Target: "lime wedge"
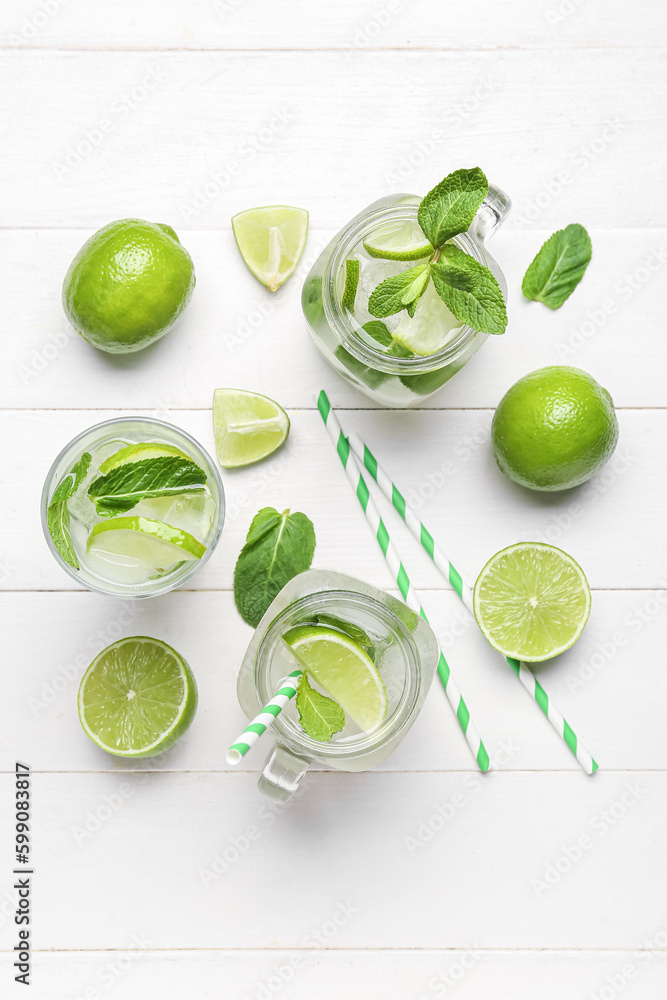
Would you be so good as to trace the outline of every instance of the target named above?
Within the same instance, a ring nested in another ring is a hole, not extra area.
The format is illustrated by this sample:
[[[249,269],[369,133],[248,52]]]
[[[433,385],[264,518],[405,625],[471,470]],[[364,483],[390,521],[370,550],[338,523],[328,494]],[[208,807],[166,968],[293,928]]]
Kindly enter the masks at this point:
[[[277,290],[293,273],[302,255],[306,242],[308,230],[308,211],[294,207],[278,205],[247,210],[232,217],[232,228],[239,251],[244,261],[253,274],[272,291]]]
[[[216,451],[220,465],[224,468],[234,468],[247,465],[267,457],[283,444],[289,434],[290,422],[285,411],[274,401],[262,395],[250,391],[234,389],[216,389],[213,398],[213,420]]]
[[[431,282],[417,302],[414,316],[410,317],[406,312],[392,333],[393,340],[401,347],[421,356],[427,356],[437,353],[456,335],[461,327],[460,322],[456,319],[436,292]]]
[[[192,461],[191,457],[175,447],[157,442],[143,442],[127,446],[117,451],[99,465],[99,472],[105,474],[120,466],[148,459],[167,457],[183,458]]]
[[[195,679],[186,661],[172,648],[162,641],[150,637],[136,636],[122,639],[105,648],[93,661],[82,678],[78,695],[78,714],[83,729],[93,742],[102,749],[116,756],[130,758],[148,757],[165,751],[187,730],[195,714],[197,703],[197,689]]]
[[[372,660],[362,647],[347,635],[334,629],[309,624],[291,628],[282,635],[282,640],[319,685],[334,699],[362,730],[369,731],[378,726],[386,717],[388,700],[385,685]]]
[[[482,631],[492,646],[508,656],[529,662],[543,661],[555,656],[571,647],[581,634],[589,616],[591,604],[591,594],[585,575],[579,566],[568,554],[557,548],[539,543],[518,543],[502,550],[492,557],[481,572],[475,584],[473,603],[475,616]]]
[[[346,259],[346,273],[344,290],[342,298],[342,307],[351,312],[353,309],[359,280],[360,268],[360,262],[357,258]]]
[[[206,551],[206,547],[189,533],[164,522],[140,516],[121,516],[102,521],[94,526],[87,540],[87,552],[97,555],[104,553],[131,558],[150,571],[165,569],[176,563],[200,559]]]
[[[395,260],[418,260],[433,254],[434,249],[415,220],[383,222],[363,244],[366,251],[371,257]]]

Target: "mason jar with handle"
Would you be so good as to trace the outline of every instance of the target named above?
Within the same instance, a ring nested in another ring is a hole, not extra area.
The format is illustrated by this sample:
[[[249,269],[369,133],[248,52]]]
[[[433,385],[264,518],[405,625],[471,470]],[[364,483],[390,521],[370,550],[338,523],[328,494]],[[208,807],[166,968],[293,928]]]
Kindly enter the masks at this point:
[[[284,801],[292,796],[310,765],[316,763],[344,771],[360,771],[374,768],[394,751],[415,721],[435,675],[438,657],[437,642],[429,625],[401,602],[370,585],[339,573],[311,570],[298,576],[287,584],[274,600],[256,629],[241,666],[237,687],[239,703],[250,720],[270,701],[285,676],[300,665],[280,637],[296,625],[322,625],[346,632],[355,641],[362,636],[387,691],[387,711],[381,722],[368,732],[349,723],[327,743],[310,738],[301,727],[293,699],[278,716],[266,736],[273,736],[275,743],[259,780],[259,790],[275,800]]]
[[[418,230],[417,213],[421,199],[415,195],[397,194],[380,198],[358,214],[337,234],[320,255],[306,278],[302,294],[302,306],[312,338],[329,365],[373,401],[393,409],[417,406],[440,389],[462,369],[487,339],[487,335],[465,324],[453,326],[442,347],[433,353],[423,356],[405,351],[389,351],[364,334],[363,325],[355,323],[343,303],[347,260],[353,256],[363,261],[360,283],[363,291],[364,273],[376,284],[406,267],[406,261],[373,260],[363,246],[373,242],[374,235],[391,227]],[[486,243],[512,209],[509,197],[497,187],[489,186],[488,193],[467,232],[453,238],[452,243],[490,269],[506,299],[507,287],[503,273],[487,249]],[[448,311],[440,304],[440,316],[434,308],[434,323],[439,323]],[[435,296],[432,285],[425,295]],[[415,258],[407,266],[419,264]]]

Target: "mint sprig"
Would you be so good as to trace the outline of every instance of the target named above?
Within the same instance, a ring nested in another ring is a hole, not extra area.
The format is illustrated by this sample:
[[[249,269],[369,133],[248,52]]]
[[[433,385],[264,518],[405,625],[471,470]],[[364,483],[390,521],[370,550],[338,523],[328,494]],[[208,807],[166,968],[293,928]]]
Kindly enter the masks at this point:
[[[303,672],[296,695],[296,705],[299,715],[300,724],[308,736],[320,742],[329,742],[334,734],[343,730],[345,725],[345,714],[340,705],[332,699],[320,693],[311,686],[306,672]]]
[[[94,503],[98,514],[104,517],[115,516],[129,510],[143,499],[204,492],[206,485],[206,473],[190,459],[160,457],[131,462],[118,466],[105,475],[97,477],[88,487],[88,496]]]
[[[381,319],[405,310],[413,317],[419,301],[432,279],[436,292],[457,320],[482,333],[503,334],[507,325],[506,305],[498,283],[489,269],[450,242],[455,236],[467,231],[488,192],[488,181],[479,167],[455,171],[447,176],[422,199],[418,209],[418,223],[434,250],[429,261],[392,276],[379,284],[369,297],[368,308],[371,315]]]
[[[556,232],[545,242],[528,268],[522,282],[522,292],[527,299],[540,301],[552,309],[557,309],[567,300],[583,277],[592,255],[592,246],[589,234],[581,224],[571,224]]]
[[[259,511],[253,519],[234,571],[234,595],[237,608],[243,619],[255,628],[272,601],[289,580],[310,568],[315,548],[315,534],[313,524],[305,514],[298,512],[290,513],[289,509],[279,513],[275,508],[267,507]]]
[[[78,570],[79,564],[71,539],[70,516],[67,500],[72,497],[87,475],[91,460],[91,454],[85,451],[79,460],[57,486],[47,510],[47,526],[54,544],[60,555],[67,564]]]

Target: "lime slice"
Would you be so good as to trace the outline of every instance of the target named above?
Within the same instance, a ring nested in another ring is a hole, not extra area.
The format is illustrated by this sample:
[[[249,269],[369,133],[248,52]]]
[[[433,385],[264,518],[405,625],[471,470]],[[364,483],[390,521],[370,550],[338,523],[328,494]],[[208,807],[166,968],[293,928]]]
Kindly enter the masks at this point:
[[[283,444],[289,434],[290,422],[285,411],[274,401],[262,395],[245,390],[231,389],[216,389],[213,398],[213,420],[216,451],[220,465],[224,468],[233,468],[247,465],[267,457]]]
[[[319,625],[324,625],[342,632],[352,639],[356,643],[365,648],[372,654],[374,644],[372,640],[362,628],[335,615],[327,613],[319,613],[314,616],[314,621]]]
[[[474,611],[478,624],[491,645],[507,656],[530,662],[542,661],[555,656],[571,647],[581,634],[589,616],[591,604],[591,594],[585,575],[577,563],[565,552],[549,545],[527,542],[509,546],[492,557],[479,575],[474,588]]]
[[[334,699],[362,730],[371,731],[383,721],[387,712],[387,692],[383,681],[368,653],[350,637],[337,630],[315,625],[302,625],[290,629],[282,635],[282,640],[319,685]]]
[[[183,458],[192,461],[190,457],[176,447],[156,442],[143,442],[127,446],[117,451],[99,465],[99,472],[105,474],[120,466],[148,459],[167,457]]]
[[[359,280],[360,268],[360,262],[357,258],[346,259],[346,273],[344,290],[342,298],[342,307],[351,312],[353,309]]]
[[[436,292],[431,282],[417,303],[414,316],[404,315],[392,333],[393,340],[403,348],[421,356],[428,356],[436,353],[455,337],[461,327],[460,322],[456,319]]]
[[[150,571],[165,569],[176,563],[200,559],[206,551],[206,547],[189,533],[164,522],[139,516],[124,516],[101,521],[92,528],[87,543],[87,552],[97,555],[104,553],[122,557],[130,557]]]
[[[232,227],[238,248],[244,261],[253,274],[272,291],[277,290],[293,273],[302,255],[306,242],[308,230],[308,211],[293,207],[278,205],[247,210],[232,217]]]
[[[421,228],[416,221],[394,221],[381,224],[363,244],[366,251],[371,257],[395,260],[418,260],[433,254],[434,250],[433,246],[427,241]]]
[[[183,530],[201,541],[208,535],[215,513],[215,501],[207,488],[204,492],[197,494],[186,494],[143,499],[128,513],[132,516],[138,516],[164,522],[173,527]]]
[[[129,758],[148,757],[165,751],[189,728],[197,708],[197,689],[195,679],[186,661],[166,643],[150,637],[136,636],[122,639],[105,648],[93,661],[82,678],[78,695],[78,713],[83,730],[100,748],[116,756]]]

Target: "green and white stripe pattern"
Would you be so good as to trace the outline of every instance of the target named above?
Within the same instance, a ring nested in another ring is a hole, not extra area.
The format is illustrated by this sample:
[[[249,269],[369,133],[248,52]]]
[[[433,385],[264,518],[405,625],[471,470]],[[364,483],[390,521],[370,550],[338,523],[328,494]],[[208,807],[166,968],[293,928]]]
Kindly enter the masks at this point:
[[[426,621],[428,620],[420,599],[412,585],[399,555],[391,540],[386,527],[370,495],[368,487],[324,391],[317,397],[317,404],[328,434],[338,454],[347,476],[353,488],[406,604]],[[438,674],[464,735],[481,770],[486,772],[491,766],[489,756],[480,736],[470,718],[470,714],[464,699],[453,678],[443,652],[439,648]]]
[[[281,682],[281,686],[274,696],[246,728],[234,743],[227,750],[226,759],[228,764],[233,765],[238,764],[282,711],[287,703],[295,696],[303,672],[297,669],[292,672]]]
[[[356,456],[360,459],[383,493],[401,516],[412,533],[420,542],[440,572],[449,582],[468,610],[474,617],[472,591],[465,583],[456,569],[439,547],[430,532],[408,504],[404,497],[382,468],[373,454],[356,433],[349,435],[349,445]],[[530,669],[523,663],[511,657],[505,658],[523,685],[542,710],[555,730],[572,752],[583,769],[590,775],[598,769],[598,765],[551,700]]]

